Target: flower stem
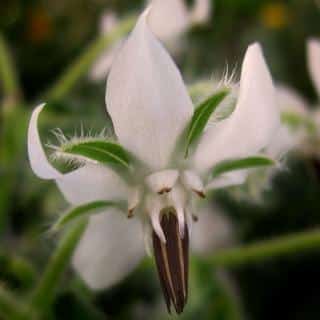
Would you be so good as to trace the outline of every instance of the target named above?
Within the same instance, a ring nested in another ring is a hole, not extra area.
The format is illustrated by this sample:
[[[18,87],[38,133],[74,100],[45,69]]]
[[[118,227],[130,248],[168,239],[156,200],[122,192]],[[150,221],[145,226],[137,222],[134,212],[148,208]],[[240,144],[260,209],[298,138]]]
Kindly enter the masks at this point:
[[[107,35],[103,35],[99,37],[85,50],[83,54],[78,57],[74,62],[63,74],[53,86],[46,94],[46,98],[50,100],[59,100],[69,92],[75,84],[79,78],[87,72],[91,65],[102,52],[115,43],[129,32],[133,27],[136,20],[136,16],[129,16],[122,20],[116,28],[112,32]]]
[[[0,33],[0,80],[1,78],[3,92],[6,99],[14,99],[18,97],[19,93],[19,87],[18,82],[13,63],[8,47],[3,36]]]
[[[27,310],[25,306],[21,305],[21,304],[17,299],[17,298],[12,295],[13,294],[4,288],[5,287],[0,286],[0,313],[1,319],[19,320],[23,320],[31,319],[30,314],[28,316],[26,310]]]
[[[287,255],[316,250],[320,249],[320,229],[315,229],[315,230],[303,232],[285,236],[281,236],[275,239],[258,242],[254,244],[237,248],[225,250],[218,252],[210,258],[210,262],[216,266],[229,267],[236,267],[251,263],[253,263],[275,258]]]
[[[51,258],[43,275],[34,291],[31,302],[32,307],[39,312],[45,311],[50,305],[53,300],[55,293],[56,289],[59,284],[59,280],[67,267],[72,257],[74,251],[86,227],[87,223],[87,218],[78,222],[73,226],[68,231],[64,236],[60,242],[56,250]]]

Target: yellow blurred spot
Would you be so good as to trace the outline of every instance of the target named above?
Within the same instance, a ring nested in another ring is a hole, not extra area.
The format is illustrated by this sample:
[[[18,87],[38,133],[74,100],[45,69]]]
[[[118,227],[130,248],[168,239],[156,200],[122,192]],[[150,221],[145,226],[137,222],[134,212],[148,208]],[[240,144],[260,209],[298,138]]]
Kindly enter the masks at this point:
[[[46,11],[42,8],[35,8],[30,11],[27,22],[27,27],[26,34],[28,39],[32,42],[37,43],[41,43],[47,40],[51,36],[52,32],[52,23],[51,19]]]
[[[275,29],[280,29],[288,25],[290,19],[290,15],[288,7],[285,4],[281,3],[274,2],[266,5],[262,8],[261,15],[261,20],[263,24],[266,28]]]

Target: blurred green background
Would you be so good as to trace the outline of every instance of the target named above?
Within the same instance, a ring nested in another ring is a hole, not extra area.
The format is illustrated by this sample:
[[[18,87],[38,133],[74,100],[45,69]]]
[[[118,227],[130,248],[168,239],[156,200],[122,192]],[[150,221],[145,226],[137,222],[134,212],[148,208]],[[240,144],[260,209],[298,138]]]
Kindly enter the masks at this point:
[[[139,12],[144,5],[144,1],[120,0],[0,0],[0,26],[1,32],[9,47],[22,90],[11,97],[5,96],[1,86],[0,151],[1,164],[0,171],[0,284],[13,290],[16,295],[22,295],[34,286],[36,277],[42,272],[48,258],[55,248],[57,239],[46,232],[50,224],[66,205],[53,183],[42,181],[33,176],[27,161],[26,148],[26,129],[31,109],[46,97],[46,92],[67,68],[99,34],[99,19],[106,9],[117,12],[121,17],[133,12]],[[187,82],[222,73],[227,63],[239,70],[244,52],[248,44],[254,41],[260,41],[275,81],[287,84],[299,91],[312,105],[318,102],[306,68],[306,40],[310,37],[320,37],[320,2],[309,0],[273,1],[261,0],[215,0],[211,20],[205,25],[193,28],[186,34],[183,51],[176,60]],[[248,266],[215,273],[203,258],[193,258],[191,265],[190,302],[182,319],[247,319],[258,320],[271,319],[314,320],[320,317],[319,287],[320,253],[314,252],[257,263]],[[275,178],[272,189],[265,192],[262,203],[236,200],[227,192],[217,192],[214,200],[234,222],[236,237],[239,243],[248,243],[298,231],[308,230],[317,226],[320,221],[320,178],[313,164],[313,159],[295,157],[290,160],[289,172],[282,172]],[[140,267],[124,281],[110,290],[96,294],[86,289],[84,285],[70,270],[62,283],[48,319],[166,319],[165,309],[160,302],[162,298],[155,271],[146,264]],[[83,121],[87,129],[94,128],[98,131],[106,125],[104,99],[105,82],[95,83],[83,76],[70,91],[60,99],[49,101],[51,107],[42,121],[44,137],[49,139],[48,129],[59,127],[70,133]]]

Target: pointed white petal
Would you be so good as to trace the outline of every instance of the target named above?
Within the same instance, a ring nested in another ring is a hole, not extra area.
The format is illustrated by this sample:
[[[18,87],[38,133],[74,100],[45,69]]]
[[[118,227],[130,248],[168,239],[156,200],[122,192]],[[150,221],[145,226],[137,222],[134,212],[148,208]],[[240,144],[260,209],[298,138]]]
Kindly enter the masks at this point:
[[[141,223],[136,219],[127,219],[124,214],[116,210],[109,210],[109,211],[91,217],[89,224],[75,252],[73,259],[73,266],[87,284],[87,285],[93,289],[99,290],[107,288],[115,284],[120,281],[137,266],[144,254],[144,248]]]
[[[220,209],[216,207],[204,207],[200,208],[198,213],[199,217],[198,222],[194,224],[192,236],[191,241],[191,248],[196,252],[202,254],[208,254],[217,249],[224,248],[231,246],[234,242],[234,229],[232,223],[228,217],[222,213]]]
[[[194,192],[200,196],[200,197],[204,197],[204,187],[203,183],[201,179],[195,172],[188,170],[185,171],[184,170],[181,176],[181,181],[185,188]]]
[[[160,212],[155,209],[151,209],[153,210],[150,213],[151,220],[152,226],[152,227],[154,231],[162,242],[165,243],[166,243],[166,238],[160,223]]]
[[[175,146],[177,138],[184,128],[192,115],[193,107],[180,74],[167,52],[151,32],[146,22],[147,10],[140,18],[135,28],[116,58],[109,75],[106,94],[106,102],[108,111],[111,116],[115,130],[121,144],[147,163],[154,169],[161,169],[167,166],[170,156]]]
[[[166,240],[165,235],[161,226],[160,219],[161,218],[160,213],[164,206],[162,204],[160,196],[155,196],[149,195],[146,200],[146,210],[147,212],[150,216],[152,227],[154,231],[162,242],[166,244]]]
[[[191,12],[191,19],[192,23],[197,24],[201,24],[206,22],[209,20],[211,13],[211,0],[195,0],[195,3],[193,8]]]
[[[184,2],[184,0],[152,0],[152,5],[148,19],[148,23],[152,31],[162,42],[166,42],[175,39],[187,30],[190,24],[189,14]]]
[[[258,44],[252,44],[247,50],[243,64],[240,85],[240,92],[236,108],[229,118],[218,123],[204,133],[195,154],[194,161],[197,168],[201,171],[205,171],[220,161],[232,158],[243,157],[256,153],[267,145],[280,124],[280,114],[277,106],[274,86],[260,47]]]
[[[97,200],[114,200],[125,199],[127,195],[127,188],[125,184],[118,175],[108,168],[97,165],[87,165],[81,168],[67,174],[63,174],[57,171],[48,161],[41,144],[37,126],[38,117],[44,106],[45,105],[40,105],[33,111],[30,122],[28,132],[28,150],[29,158],[32,169],[37,176],[44,179],[54,179],[68,202],[74,205]]]
[[[177,170],[167,169],[169,170],[165,170],[154,173],[146,177],[145,181],[147,185],[153,192],[161,194],[166,193],[171,191],[176,182],[178,178],[179,174]]]
[[[307,48],[308,64],[309,72],[312,78],[315,87],[320,98],[320,41],[316,39],[310,39],[307,44]]]
[[[277,99],[277,100],[279,107],[282,112],[293,112],[302,115],[306,115],[308,114],[308,110],[307,103],[304,98],[300,96],[297,92],[290,88],[284,85],[278,85],[276,89]]]
[[[42,104],[37,107],[33,110],[28,129],[28,154],[31,167],[34,173],[39,177],[43,179],[54,179],[58,178],[63,175],[58,171],[50,164],[44,151],[41,142],[39,135],[38,128],[38,118],[45,105],[46,104]]]
[[[224,174],[216,178],[209,182],[205,188],[206,191],[217,189],[225,188],[238,185],[244,184],[248,175],[248,170],[237,170],[239,171],[235,171],[228,173]]]
[[[128,193],[128,188],[124,181],[114,172],[110,169],[99,165],[87,164],[86,166],[64,175],[56,180],[56,182],[60,190],[68,202],[75,205],[98,200],[123,200],[127,199]]]

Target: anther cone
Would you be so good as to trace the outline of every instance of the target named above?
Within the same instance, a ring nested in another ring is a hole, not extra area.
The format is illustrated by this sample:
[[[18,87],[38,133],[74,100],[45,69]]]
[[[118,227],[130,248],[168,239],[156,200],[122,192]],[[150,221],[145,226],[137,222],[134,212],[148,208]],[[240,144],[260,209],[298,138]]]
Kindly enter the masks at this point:
[[[154,252],[158,273],[169,314],[171,311],[171,305],[173,305],[178,314],[181,314],[187,301],[188,291],[188,276],[189,234],[187,224],[185,227],[184,237],[182,239],[179,230],[178,220],[174,209],[166,209],[161,216],[161,225],[166,239],[166,243],[162,242],[154,231],[153,234],[153,242]]]

